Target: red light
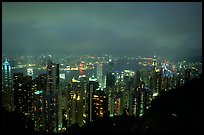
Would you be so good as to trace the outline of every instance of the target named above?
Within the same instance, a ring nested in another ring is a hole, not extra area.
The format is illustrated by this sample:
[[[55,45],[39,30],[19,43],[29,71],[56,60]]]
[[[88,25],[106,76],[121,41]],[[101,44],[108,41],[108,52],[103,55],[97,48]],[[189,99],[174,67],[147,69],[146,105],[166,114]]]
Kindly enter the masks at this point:
[[[84,73],[84,71],[80,69],[79,72],[80,70],[80,75],[83,75]]]
[[[82,63],[81,62],[79,66],[82,67],[85,65]]]

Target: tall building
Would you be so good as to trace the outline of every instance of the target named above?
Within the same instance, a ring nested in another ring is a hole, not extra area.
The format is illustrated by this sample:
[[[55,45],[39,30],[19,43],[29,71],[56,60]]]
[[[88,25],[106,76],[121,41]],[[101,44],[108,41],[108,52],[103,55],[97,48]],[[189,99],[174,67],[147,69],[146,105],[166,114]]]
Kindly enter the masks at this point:
[[[32,76],[33,78],[33,68],[27,68],[27,74],[28,76]]]
[[[103,64],[98,64],[97,67],[97,79],[99,83],[99,86],[103,88],[103,77],[102,79],[103,75],[102,77],[103,73],[102,74],[103,70]]]
[[[105,93],[108,97],[108,109],[110,113],[110,115],[114,115],[114,101],[115,99],[114,100],[115,89],[117,92],[117,88],[119,91],[121,85],[119,84],[116,88],[115,85],[116,80],[115,75],[115,73],[109,72],[106,74],[106,89]],[[109,71],[111,71],[110,69]],[[122,80],[121,82],[123,82]],[[119,85],[119,89],[118,87]],[[111,68],[111,65],[110,66]]]
[[[35,129],[37,131],[46,131],[46,101],[45,96],[47,81],[47,74],[40,74],[40,75],[36,77],[33,81],[35,82],[36,90],[34,93],[34,113]]]
[[[35,82],[36,87],[36,91],[34,93],[34,113],[35,129],[37,131],[46,131],[46,100],[45,98],[46,94],[45,96],[47,81],[47,74],[40,74],[40,75],[36,77],[33,81]]]
[[[114,92],[116,88],[115,88],[115,84],[116,80],[115,73],[113,71],[113,63],[111,59],[109,59],[109,63],[106,75],[106,89],[105,93],[108,97],[108,109],[110,113],[110,115],[113,115],[114,113],[114,99],[113,95],[114,97]]]
[[[14,95],[15,107],[15,111],[19,113],[23,113],[26,116],[34,120],[34,108],[33,110],[34,102],[34,93],[36,90],[36,86],[31,76],[27,76],[23,77],[23,73],[14,73]]]
[[[98,84],[97,79],[93,76],[89,78],[89,88],[87,93],[88,97],[87,95],[88,105],[88,120],[89,122],[93,121],[93,94],[96,90],[98,88]]]
[[[151,99],[153,95],[153,94],[157,93],[156,88],[157,80],[156,76],[157,78],[155,70],[152,70],[151,73],[150,78],[149,76],[150,82],[149,86],[151,94]]]
[[[62,112],[60,100],[58,100],[59,98],[57,97],[61,97],[59,89],[59,64],[53,64],[52,62],[48,62],[47,69],[48,73],[47,74],[47,78],[46,95],[46,131],[49,132],[58,132],[58,129],[61,128],[62,124]]]
[[[62,115],[63,119],[63,123],[62,126],[63,128],[67,128],[68,124],[68,108],[69,110],[68,105],[68,81],[61,78],[60,79],[60,88],[62,92],[62,103],[61,101],[62,105],[62,111],[63,117]]]
[[[87,99],[88,95],[88,90],[89,92],[88,88],[90,88],[88,86],[89,82],[89,78],[87,76],[83,75],[81,76],[79,76],[80,85],[81,89],[81,97],[83,105],[83,124],[85,124],[88,120],[87,121],[88,115],[87,110],[88,112],[88,105],[89,107],[88,102],[88,97]]]
[[[109,59],[108,67],[107,72],[111,72],[112,74],[113,70],[113,63],[112,59]]]
[[[14,73],[13,76],[14,90],[14,99],[15,107],[15,111],[20,112],[18,111],[22,111],[22,105],[20,104],[23,104],[22,101],[23,103],[22,99],[23,101],[22,96],[23,98],[23,91],[22,93],[23,89],[23,73]]]
[[[114,87],[115,83],[115,74],[113,73],[107,73],[106,78],[106,88],[108,89]]]
[[[123,109],[126,109],[131,110],[132,108],[131,99],[131,95],[130,95],[134,88],[134,80],[135,72],[130,70],[124,70],[124,78],[125,88],[123,92],[124,97],[123,100],[124,102]]]
[[[81,94],[82,94],[81,90],[80,81],[77,80],[73,78],[71,83],[68,88],[68,109],[69,107],[68,115],[69,119],[68,117],[68,125],[71,126],[73,124],[78,123],[80,127],[81,125],[82,127],[83,119],[83,99]]]
[[[156,90],[153,95],[155,95],[159,94],[162,90],[162,68],[161,68],[157,70],[156,71]]]
[[[113,62],[110,58],[109,61],[107,70],[106,75],[106,88],[110,88],[110,87],[114,86],[115,82],[115,76],[113,70]]]
[[[34,80],[37,85],[37,90],[41,90],[45,92],[43,93],[45,93],[47,85],[47,74],[41,74],[34,79]]]
[[[92,120],[93,120],[104,117],[108,116],[108,99],[104,92],[105,91],[98,90],[99,91],[95,91],[93,94],[93,99],[92,97],[93,102],[92,117],[93,115]]]
[[[132,94],[132,102],[131,100],[132,104],[133,108],[132,107],[131,114],[132,114],[138,117],[139,116],[143,116],[147,108],[146,109],[147,105],[147,98],[148,98],[146,89],[144,88],[144,84],[140,84],[140,85]]]
[[[152,66],[156,67],[157,65],[157,60],[155,55],[152,60]]]
[[[123,111],[124,103],[124,99],[123,101],[124,97],[122,96],[124,96],[122,92],[118,92],[120,93],[115,94],[111,97],[110,108],[110,114],[111,116],[116,115],[122,115]]]
[[[34,93],[34,111],[35,109],[34,113],[35,111],[34,115],[35,125],[35,130],[38,131],[45,131],[45,125],[46,127],[45,123],[46,125],[45,120],[45,105],[44,92],[46,91],[39,90],[35,92]]]
[[[3,64],[2,71],[2,105],[4,105],[7,110],[10,111],[14,111],[14,99],[13,86],[11,72],[11,67],[8,61],[7,62],[7,58],[6,60]]]

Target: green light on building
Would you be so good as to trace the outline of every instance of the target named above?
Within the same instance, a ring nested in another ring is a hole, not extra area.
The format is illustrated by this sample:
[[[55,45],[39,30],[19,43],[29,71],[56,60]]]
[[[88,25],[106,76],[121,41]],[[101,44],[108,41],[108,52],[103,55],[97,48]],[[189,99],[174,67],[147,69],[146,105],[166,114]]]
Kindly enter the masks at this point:
[[[44,92],[41,90],[39,90],[33,93],[38,94],[40,94]]]

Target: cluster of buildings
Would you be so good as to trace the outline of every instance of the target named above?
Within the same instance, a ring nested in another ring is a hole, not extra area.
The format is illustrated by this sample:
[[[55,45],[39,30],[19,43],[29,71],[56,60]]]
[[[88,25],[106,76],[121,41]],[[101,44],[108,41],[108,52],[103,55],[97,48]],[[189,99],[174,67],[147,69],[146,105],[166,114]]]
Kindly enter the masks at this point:
[[[120,72],[113,71],[114,63],[110,58],[105,78],[103,80],[103,63],[98,63],[96,67],[97,72],[95,76],[87,76],[82,74],[77,78],[73,78],[70,83],[65,79],[60,78],[60,65],[56,64],[49,60],[46,67],[46,73],[38,75],[36,78],[32,78],[32,70],[29,69],[27,75],[23,75],[23,73],[15,73],[11,74],[11,66],[7,60],[3,63],[2,70],[2,105],[9,111],[15,111],[23,114],[34,121],[35,129],[37,131],[54,132],[54,133],[66,131],[70,126],[77,123],[80,126],[98,119],[106,117],[111,117],[117,115],[121,115],[125,112],[129,115],[133,115],[137,117],[143,116],[145,112],[151,105],[152,100],[161,93],[173,89],[182,85],[189,80],[198,76],[200,72],[194,65],[187,65],[181,62],[177,65],[171,64],[167,61],[162,62],[154,56],[153,58],[139,59],[140,68],[135,71],[126,69]]]
[[[37,77],[33,80],[31,75],[23,75],[23,73],[15,73],[11,74],[11,68],[7,59],[3,64],[3,69],[2,67],[3,74],[2,79],[4,80],[2,83],[2,105],[9,111],[15,111],[23,114],[34,121],[35,129],[36,131],[55,132],[53,133],[61,132],[73,124],[78,123],[81,127],[85,122],[90,122],[101,117],[105,117],[107,114],[107,103],[108,99],[102,90],[98,90],[99,86],[97,79],[93,76],[88,78],[84,75],[80,75],[78,79],[73,78],[71,82],[64,80],[59,77],[59,64],[49,62],[47,66],[47,74],[42,74]]]

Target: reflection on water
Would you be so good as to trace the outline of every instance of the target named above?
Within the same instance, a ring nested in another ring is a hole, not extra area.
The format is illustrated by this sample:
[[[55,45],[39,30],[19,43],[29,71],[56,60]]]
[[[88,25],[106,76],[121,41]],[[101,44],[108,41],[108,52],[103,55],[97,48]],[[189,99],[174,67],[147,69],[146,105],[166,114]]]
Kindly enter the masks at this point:
[[[89,70],[78,70],[64,71],[59,72],[61,73],[65,73],[65,79],[70,82],[73,77],[76,79],[78,79],[79,75],[86,75],[87,77],[91,77],[92,75],[96,76],[96,72],[95,69],[91,69]]]
[[[87,77],[91,77],[93,74],[96,78],[97,76],[96,72],[97,73],[96,64],[94,69],[82,70],[74,70],[64,71],[60,71],[60,74],[65,74],[65,79],[70,82],[73,77],[76,79],[78,79],[79,75],[86,75]],[[118,60],[113,62],[113,72],[120,72],[126,69],[133,70],[137,70],[138,68],[138,66],[137,61],[133,60]],[[41,74],[47,74],[47,70],[43,69],[33,68],[33,79],[34,79]],[[27,69],[26,67],[24,68],[14,69],[10,72],[15,73],[20,72],[24,74],[25,77],[27,74]],[[102,78],[104,78],[106,74],[109,65],[108,63],[104,63],[103,65]]]

